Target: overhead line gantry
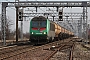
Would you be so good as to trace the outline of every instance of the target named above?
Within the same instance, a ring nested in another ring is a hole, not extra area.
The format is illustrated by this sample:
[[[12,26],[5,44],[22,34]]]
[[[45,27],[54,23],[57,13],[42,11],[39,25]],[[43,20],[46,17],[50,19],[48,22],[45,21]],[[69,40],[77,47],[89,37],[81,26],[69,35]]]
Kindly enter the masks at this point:
[[[6,41],[5,37],[6,39],[6,34],[5,36],[6,32],[5,29],[6,31],[5,25],[6,27],[6,7],[15,7],[16,9],[16,42],[18,42],[18,13],[19,7],[36,7],[37,10],[37,7],[56,7],[58,12],[58,8],[61,7],[83,7],[83,25],[84,27],[83,27],[86,31],[87,28],[86,24],[87,26],[87,7],[90,7],[90,5],[89,1],[19,1],[17,2],[2,2],[2,13],[1,24],[2,38],[4,46],[6,42]],[[86,16],[86,20],[85,18]],[[86,28],[84,28],[85,26]]]

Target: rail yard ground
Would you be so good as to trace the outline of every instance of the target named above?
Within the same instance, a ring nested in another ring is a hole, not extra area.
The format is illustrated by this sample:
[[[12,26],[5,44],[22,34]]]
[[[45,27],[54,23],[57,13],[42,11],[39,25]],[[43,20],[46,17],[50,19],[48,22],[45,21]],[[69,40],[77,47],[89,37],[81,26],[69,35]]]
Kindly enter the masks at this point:
[[[54,42],[47,44],[38,46],[34,46],[29,44],[30,45],[24,45],[20,46],[22,45],[18,46],[19,45],[7,48],[1,48],[0,51],[0,60],[73,60],[71,59],[76,60],[90,60],[90,49],[89,45],[90,47],[89,43],[88,45],[85,45],[82,41],[82,39],[78,38],[68,38],[70,39],[66,39],[59,41]]]
[[[6,40],[6,46],[9,45],[11,45],[16,44],[16,40]],[[19,39],[18,42],[21,43],[28,42],[30,40],[28,39],[22,39],[24,40]],[[0,48],[3,44],[1,40],[0,39]]]
[[[77,42],[75,42],[75,46],[73,51],[73,60],[90,60],[90,44],[86,45],[83,44],[83,42],[80,42],[81,39],[78,39],[78,40],[76,38]],[[50,60],[69,60],[67,59],[68,56],[67,55],[68,55],[68,53],[67,50],[62,50],[57,52]],[[80,40],[78,41],[78,40]]]

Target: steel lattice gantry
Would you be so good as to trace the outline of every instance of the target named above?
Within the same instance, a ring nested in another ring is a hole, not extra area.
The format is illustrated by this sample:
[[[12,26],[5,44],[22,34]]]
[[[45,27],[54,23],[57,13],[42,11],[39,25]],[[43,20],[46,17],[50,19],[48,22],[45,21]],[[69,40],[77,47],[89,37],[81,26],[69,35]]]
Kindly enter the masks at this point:
[[[61,7],[82,7],[86,9],[86,11],[87,11],[87,7],[90,7],[90,5],[89,1],[20,1],[18,2],[2,2],[2,13],[1,24],[2,38],[4,46],[6,42],[5,37],[6,39],[6,37],[5,33],[6,35],[5,29],[6,31],[6,26],[5,28],[6,24],[6,7],[16,7],[16,43],[18,40],[18,16],[17,18],[18,12],[18,8],[21,7],[56,7],[58,12],[58,8]],[[86,20],[88,19],[85,20],[84,16],[85,17],[86,17],[84,13],[87,13],[87,12],[83,11],[83,21],[88,21]],[[87,15],[88,14],[86,14],[86,15]]]
[[[8,2],[8,7],[17,7],[15,6],[24,7],[84,7],[88,6],[89,7],[90,6],[89,1],[21,1],[23,2],[19,1],[21,2]]]

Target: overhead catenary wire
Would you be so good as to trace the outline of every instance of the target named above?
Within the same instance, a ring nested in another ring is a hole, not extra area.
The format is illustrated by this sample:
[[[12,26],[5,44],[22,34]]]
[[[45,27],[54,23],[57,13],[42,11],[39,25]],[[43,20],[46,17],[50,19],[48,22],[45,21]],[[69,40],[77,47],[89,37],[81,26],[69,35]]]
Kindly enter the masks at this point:
[[[47,12],[41,9],[40,7],[38,6],[40,10],[42,10],[43,12]],[[39,2],[37,0],[34,1]],[[49,14],[50,16],[53,16]],[[55,12],[53,11],[53,13]],[[47,8],[50,9],[50,8]],[[54,15],[54,14],[53,15]]]

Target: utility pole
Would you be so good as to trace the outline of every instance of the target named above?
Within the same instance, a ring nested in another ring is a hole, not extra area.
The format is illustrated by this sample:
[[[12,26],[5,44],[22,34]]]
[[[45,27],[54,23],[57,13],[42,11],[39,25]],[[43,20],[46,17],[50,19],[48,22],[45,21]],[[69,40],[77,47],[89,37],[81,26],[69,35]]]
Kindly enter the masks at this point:
[[[23,40],[23,21],[21,21],[21,40]]]
[[[86,7],[86,37],[87,43],[85,44],[88,44],[88,26],[87,19],[88,21],[87,12],[87,5]]]
[[[21,27],[21,40],[23,40],[23,7],[22,9],[22,16]]]
[[[3,43],[3,45],[6,45],[6,21],[7,23],[6,16],[6,9],[7,3],[2,3],[2,12],[1,16],[2,14],[1,19],[1,35]]]
[[[68,18],[70,16],[65,16],[66,18],[67,24],[69,23]],[[67,27],[67,29],[69,29],[68,26]]]
[[[16,43],[18,43],[18,11],[19,7],[16,7]],[[16,3],[17,1],[19,5],[19,0],[15,0]]]

